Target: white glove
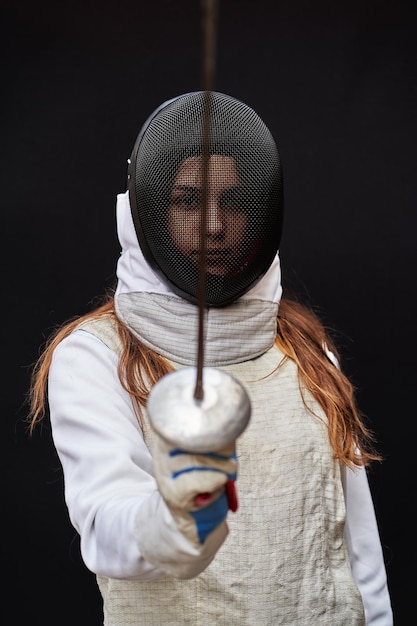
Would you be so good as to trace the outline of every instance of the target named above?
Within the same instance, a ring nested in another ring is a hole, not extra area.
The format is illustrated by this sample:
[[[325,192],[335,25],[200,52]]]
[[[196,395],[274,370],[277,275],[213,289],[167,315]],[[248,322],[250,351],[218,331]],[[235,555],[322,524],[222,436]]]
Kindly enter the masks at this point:
[[[172,446],[156,435],[153,451],[153,466],[156,480],[161,494],[168,506],[180,531],[194,544],[201,545],[212,531],[225,521],[229,508],[234,511],[238,508],[234,484],[237,474],[237,461],[235,443],[230,444],[227,448],[214,452],[196,454]]]

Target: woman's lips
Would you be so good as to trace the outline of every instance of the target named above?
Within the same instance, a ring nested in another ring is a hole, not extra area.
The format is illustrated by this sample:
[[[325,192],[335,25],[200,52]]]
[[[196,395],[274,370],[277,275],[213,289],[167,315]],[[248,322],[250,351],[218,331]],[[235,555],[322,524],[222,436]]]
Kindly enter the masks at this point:
[[[230,257],[230,250],[207,250],[205,257],[207,264],[214,264],[225,263]]]
[[[217,276],[226,276],[233,267],[233,256],[230,248],[224,249],[215,249],[211,248],[206,251],[204,263],[204,266],[208,274],[211,274]],[[194,250],[189,257],[198,268],[200,254],[198,250]]]

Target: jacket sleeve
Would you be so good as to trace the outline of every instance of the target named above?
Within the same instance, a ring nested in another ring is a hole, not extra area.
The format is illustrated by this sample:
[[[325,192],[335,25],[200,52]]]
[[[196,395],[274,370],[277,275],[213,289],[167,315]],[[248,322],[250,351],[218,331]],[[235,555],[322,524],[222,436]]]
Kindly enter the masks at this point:
[[[375,513],[367,476],[365,468],[360,468],[353,470],[342,464],[342,479],[345,495],[347,515],[345,530],[345,535],[353,576],[361,594],[364,605],[367,626],[392,626],[393,618],[383,555]]]
[[[53,441],[63,468],[65,496],[71,522],[80,536],[82,557],[87,567],[96,574],[110,578],[147,579],[161,577],[167,574],[180,578],[192,578],[206,568],[225,539],[227,532],[225,525],[213,531],[202,546],[198,548],[188,542],[178,529],[167,506],[158,491],[152,470],[152,458],[144,440],[131,398],[121,385],[117,373],[118,356],[94,335],[84,330],[77,330],[55,349],[49,376],[48,393]]]

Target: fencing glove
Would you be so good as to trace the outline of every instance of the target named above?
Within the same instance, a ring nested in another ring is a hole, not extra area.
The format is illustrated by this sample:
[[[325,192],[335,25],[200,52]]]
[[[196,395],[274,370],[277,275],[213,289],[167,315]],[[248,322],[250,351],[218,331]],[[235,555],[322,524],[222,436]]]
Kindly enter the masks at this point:
[[[205,453],[193,453],[168,444],[160,437],[156,435],[153,453],[153,464],[155,476],[160,492],[168,506],[180,531],[193,544],[202,545],[209,534],[221,524],[225,523],[228,510],[236,511],[237,505],[235,482],[237,475],[237,462],[235,441],[222,450]]]

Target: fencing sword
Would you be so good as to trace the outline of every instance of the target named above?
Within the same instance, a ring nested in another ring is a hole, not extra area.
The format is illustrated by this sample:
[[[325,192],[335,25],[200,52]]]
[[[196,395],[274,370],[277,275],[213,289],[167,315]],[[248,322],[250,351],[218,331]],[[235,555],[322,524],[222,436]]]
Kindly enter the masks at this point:
[[[206,308],[206,235],[207,207],[210,183],[209,179],[211,99],[214,84],[216,39],[218,11],[217,0],[202,0],[203,59],[202,76],[204,99],[202,143],[202,196],[198,284],[198,330],[197,365],[193,367],[184,367],[167,374],[154,385],[148,397],[147,412],[150,423],[156,433],[171,445],[196,453],[206,453],[220,450],[235,441],[247,427],[251,413],[251,405],[249,397],[243,385],[231,375],[217,368],[204,366],[204,327]]]

